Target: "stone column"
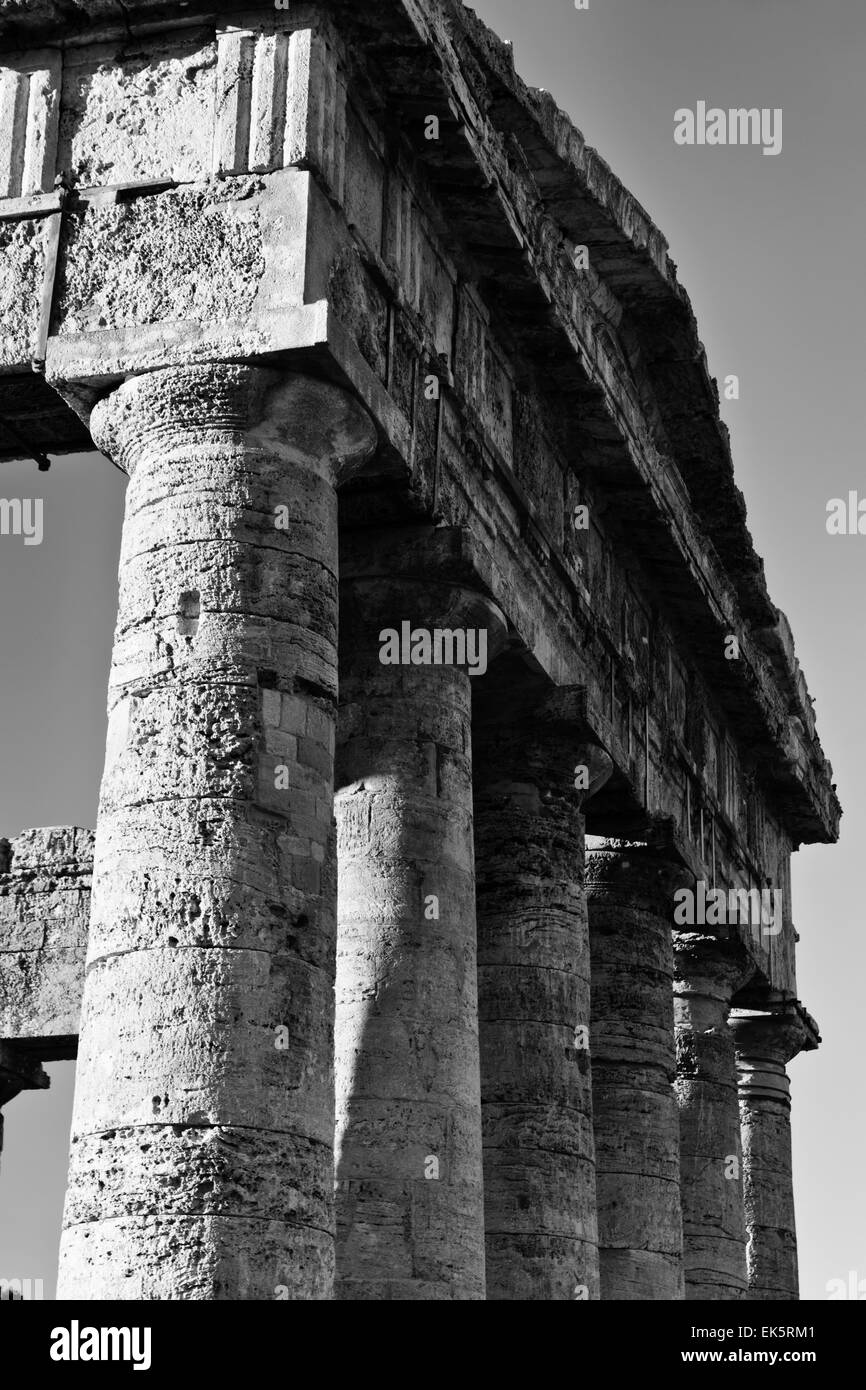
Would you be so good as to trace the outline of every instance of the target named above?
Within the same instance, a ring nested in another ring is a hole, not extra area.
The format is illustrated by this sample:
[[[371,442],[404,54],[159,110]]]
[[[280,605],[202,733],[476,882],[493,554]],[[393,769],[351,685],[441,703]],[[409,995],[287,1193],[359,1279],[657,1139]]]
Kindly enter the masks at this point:
[[[743,948],[735,941],[698,933],[679,932],[674,935],[675,961],[674,1006],[677,1057],[676,1093],[680,1112],[681,1180],[686,1300],[741,1300],[747,1288],[741,1139],[733,1036],[727,1024],[732,996],[754,972]]]
[[[791,1156],[790,1089],[785,1065],[806,1046],[816,1046],[816,1039],[795,1004],[768,1012],[736,1010],[729,1019],[736,1045],[743,1158],[749,1301],[797,1300],[799,1293]]]
[[[673,1085],[676,1074],[672,981],[673,974],[672,895],[684,871],[643,844],[601,840],[587,852],[586,876],[592,972],[592,1080],[601,1289],[602,1300],[676,1300],[684,1298],[679,1116]]]
[[[590,1054],[589,947],[584,882],[584,826],[580,805],[610,777],[611,761],[598,745],[589,745],[580,718],[583,692],[560,690],[528,712],[484,719],[476,729],[475,790],[480,1020],[488,1299],[521,1301],[599,1298]]]
[[[383,665],[379,655],[385,633],[408,621],[413,631],[481,629],[488,633],[488,654],[505,623],[489,601],[463,588],[416,576],[425,569],[419,550],[416,565],[396,576],[390,557],[380,567],[391,578],[364,579],[360,560],[353,567],[356,577],[342,585],[341,692],[336,802],[339,874],[336,1065],[337,1073],[338,1297],[361,1300],[471,1300],[484,1298],[484,1243],[478,1039],[469,673],[465,665]]]
[[[331,834],[337,654],[337,482],[375,448],[374,427],[347,394],[321,381],[237,365],[168,369],[129,380],[97,405],[90,420],[94,442],[130,474],[120,560],[118,617],[109,690],[109,729],[95,849],[92,907],[58,1297],[96,1299],[327,1299],[332,1290],[332,1053],[335,887],[327,850]]]

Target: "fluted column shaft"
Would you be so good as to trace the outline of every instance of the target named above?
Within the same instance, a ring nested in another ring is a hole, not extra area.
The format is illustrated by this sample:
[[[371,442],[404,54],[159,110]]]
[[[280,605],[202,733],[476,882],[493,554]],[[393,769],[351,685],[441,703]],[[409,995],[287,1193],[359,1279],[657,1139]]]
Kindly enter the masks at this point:
[[[600,748],[586,746],[579,723],[558,707],[561,694],[523,719],[491,722],[476,729],[475,791],[480,1015],[488,1299],[504,1300],[598,1298],[598,1276],[591,1082],[588,931],[583,876],[583,800],[609,777],[610,761]],[[574,776],[579,766],[587,770],[587,777]]]
[[[681,932],[675,935],[675,1024],[677,1055],[677,1079],[675,1085],[680,1113],[681,1180],[686,1300],[738,1300],[745,1297],[747,1287],[741,1139],[733,1036],[727,1023],[732,997],[753,971],[739,944],[708,935]]]
[[[810,1038],[801,1015],[792,1007],[771,1012],[735,1011],[730,1021],[736,1045],[744,1174],[744,1193],[747,1245],[748,1295],[749,1301],[795,1300],[799,1297],[798,1268],[791,1158],[790,1087],[785,1067]]]
[[[337,1066],[338,1296],[345,1299],[466,1300],[485,1298],[471,763],[470,679],[467,666],[381,664],[381,634],[408,621],[413,630],[502,630],[502,618],[485,600],[457,586],[405,575],[366,580],[360,560],[341,589],[343,634],[336,808],[339,868],[336,1062]]]
[[[109,689],[109,734],[96,837],[92,906],[58,1297],[97,1299],[323,1299],[331,1294],[333,1265],[332,1064],[335,875],[327,857],[331,835],[337,651],[337,503],[335,482],[372,452],[376,432],[349,396],[328,384],[237,365],[169,369],[129,380],[97,405],[90,422],[95,442],[130,473],[121,551],[119,609]]]
[[[673,973],[672,894],[682,870],[645,846],[608,840],[588,851],[586,874],[592,972],[592,1077],[601,1288],[602,1299],[676,1300],[684,1298],[680,1166],[679,1115],[673,1085],[676,1074],[672,981]]]

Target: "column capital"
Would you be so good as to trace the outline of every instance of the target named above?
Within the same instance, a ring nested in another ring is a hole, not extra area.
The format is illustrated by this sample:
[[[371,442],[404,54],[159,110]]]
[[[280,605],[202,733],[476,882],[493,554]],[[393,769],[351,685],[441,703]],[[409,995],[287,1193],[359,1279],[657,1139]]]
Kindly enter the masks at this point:
[[[366,641],[375,652],[386,639],[379,635],[385,631],[396,634],[393,661],[382,664],[407,665],[441,665],[460,664],[447,660],[427,660],[420,633],[453,633],[469,629],[486,631],[486,664],[490,663],[504,647],[507,639],[507,623],[501,611],[491,599],[482,593],[431,575],[429,580],[406,578],[395,575],[388,578],[341,579],[342,619],[348,649],[357,651]],[[453,644],[446,641],[442,648],[446,657]],[[435,659],[436,651],[431,644],[431,654]]]
[[[786,1070],[787,1065],[801,1050],[809,1050],[817,1046],[814,1026],[797,1004],[793,1003],[768,1011],[737,1009],[732,1011],[728,1022],[735,1040],[739,1092],[743,1101],[775,1101],[789,1107],[790,1085]]]
[[[558,686],[545,696],[526,714],[522,727],[527,726],[530,742],[552,741],[561,756],[567,750],[567,757],[574,765],[567,770],[574,776],[574,795],[581,807],[606,785],[614,770],[613,761],[604,748],[594,740],[586,722],[586,688],[581,685]],[[581,778],[575,777],[580,768]]]
[[[714,1000],[729,1008],[731,998],[754,974],[755,966],[744,946],[737,939],[701,933],[674,931],[675,993],[681,998],[698,996]]]
[[[793,1002],[770,1010],[744,1009],[733,1009],[729,1021],[734,1034],[738,1055],[751,1058],[764,1058],[785,1066],[802,1050],[813,1050],[819,1040],[812,1022],[797,1003]]]
[[[690,872],[669,853],[661,852],[644,842],[588,836],[586,842],[586,889],[591,900],[645,910],[671,919],[674,893],[686,877],[691,877]]]
[[[594,735],[586,720],[586,688],[580,685],[539,688],[533,684],[519,691],[509,689],[507,681],[504,689],[489,687],[481,694],[482,705],[473,708],[478,760],[488,765],[487,789],[497,787],[496,767],[503,767],[503,781],[500,785],[516,792],[520,785],[513,780],[515,767],[526,771],[525,783],[537,789],[566,795],[571,806],[578,810],[606,784],[614,770],[613,761]]]
[[[481,675],[506,646],[508,626],[505,617],[469,564],[454,561],[461,549],[460,528],[438,528],[429,525],[347,535],[341,548],[341,627],[344,650],[358,653],[366,648],[386,666],[466,666],[472,675]],[[468,639],[463,645],[465,660],[460,660],[460,635],[471,632],[477,637],[470,655]],[[483,632],[483,650],[478,646]]]
[[[173,442],[194,449],[216,432],[227,445],[234,440],[274,451],[295,465],[312,469],[336,486],[365,464],[377,447],[376,429],[366,411],[348,392],[329,382],[297,373],[282,373],[237,362],[168,368],[132,377],[96,403],[90,417],[90,430],[96,446],[131,476],[142,459],[158,449],[168,427]]]

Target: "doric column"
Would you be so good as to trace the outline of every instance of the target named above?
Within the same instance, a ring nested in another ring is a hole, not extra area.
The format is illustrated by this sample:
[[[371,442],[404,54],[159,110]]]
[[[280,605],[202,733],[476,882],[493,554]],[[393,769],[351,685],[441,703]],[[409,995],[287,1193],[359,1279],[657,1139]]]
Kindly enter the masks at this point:
[[[366,416],[343,391],[317,380],[234,365],[168,369],[129,380],[97,405],[90,420],[94,441],[130,474],[119,572],[119,610],[109,690],[109,733],[96,839],[92,907],[58,1297],[97,1299],[328,1299],[332,1286],[332,1043],[335,922],[334,875],[327,858],[332,821],[333,753],[337,668],[337,481],[372,452],[376,436]]]
[[[580,805],[610,777],[611,761],[600,747],[588,744],[581,720],[582,692],[561,689],[530,710],[515,714],[508,706],[508,690],[490,692],[498,709],[476,727],[475,794],[481,1058],[488,1300],[563,1300],[599,1297],[590,1055],[589,948],[584,882],[584,826]]]
[[[601,840],[588,849],[586,877],[592,972],[592,1078],[601,1290],[603,1300],[675,1300],[684,1298],[679,1117],[673,1085],[676,1075],[672,980],[673,975],[672,894],[684,871],[643,844]]]
[[[799,1293],[791,1156],[790,1089],[785,1065],[803,1048],[817,1046],[817,1036],[794,1003],[769,1011],[735,1010],[729,1019],[736,1045],[743,1158],[749,1300],[797,1300]]]
[[[747,981],[753,970],[743,948],[735,941],[697,933],[679,932],[674,935],[675,961],[674,1002],[677,1058],[676,1091],[680,1114],[681,1186],[686,1300],[738,1300],[744,1298],[747,1289],[741,1141],[733,1034],[727,1024],[732,995]]]
[[[341,691],[336,801],[339,877],[336,1064],[337,1069],[338,1297],[364,1300],[481,1299],[485,1297],[470,716],[471,680],[467,665],[426,663],[423,638],[396,651],[382,648],[388,634],[484,631],[489,657],[505,626],[499,612],[479,594],[426,573],[421,541],[413,560],[356,543],[351,579],[341,584]],[[401,664],[414,653],[421,664]]]

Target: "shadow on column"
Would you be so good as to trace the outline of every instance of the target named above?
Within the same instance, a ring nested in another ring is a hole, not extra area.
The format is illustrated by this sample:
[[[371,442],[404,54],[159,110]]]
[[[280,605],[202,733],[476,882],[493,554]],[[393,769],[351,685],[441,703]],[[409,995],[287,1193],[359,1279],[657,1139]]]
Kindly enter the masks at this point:
[[[361,1300],[473,1300],[485,1297],[471,776],[470,676],[459,666],[382,665],[380,633],[409,617],[416,626],[457,628],[473,620],[473,600],[451,585],[349,581],[342,585],[341,695],[335,807],[338,827],[337,1102],[337,1298]]]
[[[475,796],[481,1060],[488,1299],[554,1301],[599,1298],[590,1051],[589,946],[584,880],[582,803],[607,777],[610,764],[602,749],[586,742],[583,690],[555,689],[515,653],[504,656],[474,688]]]

